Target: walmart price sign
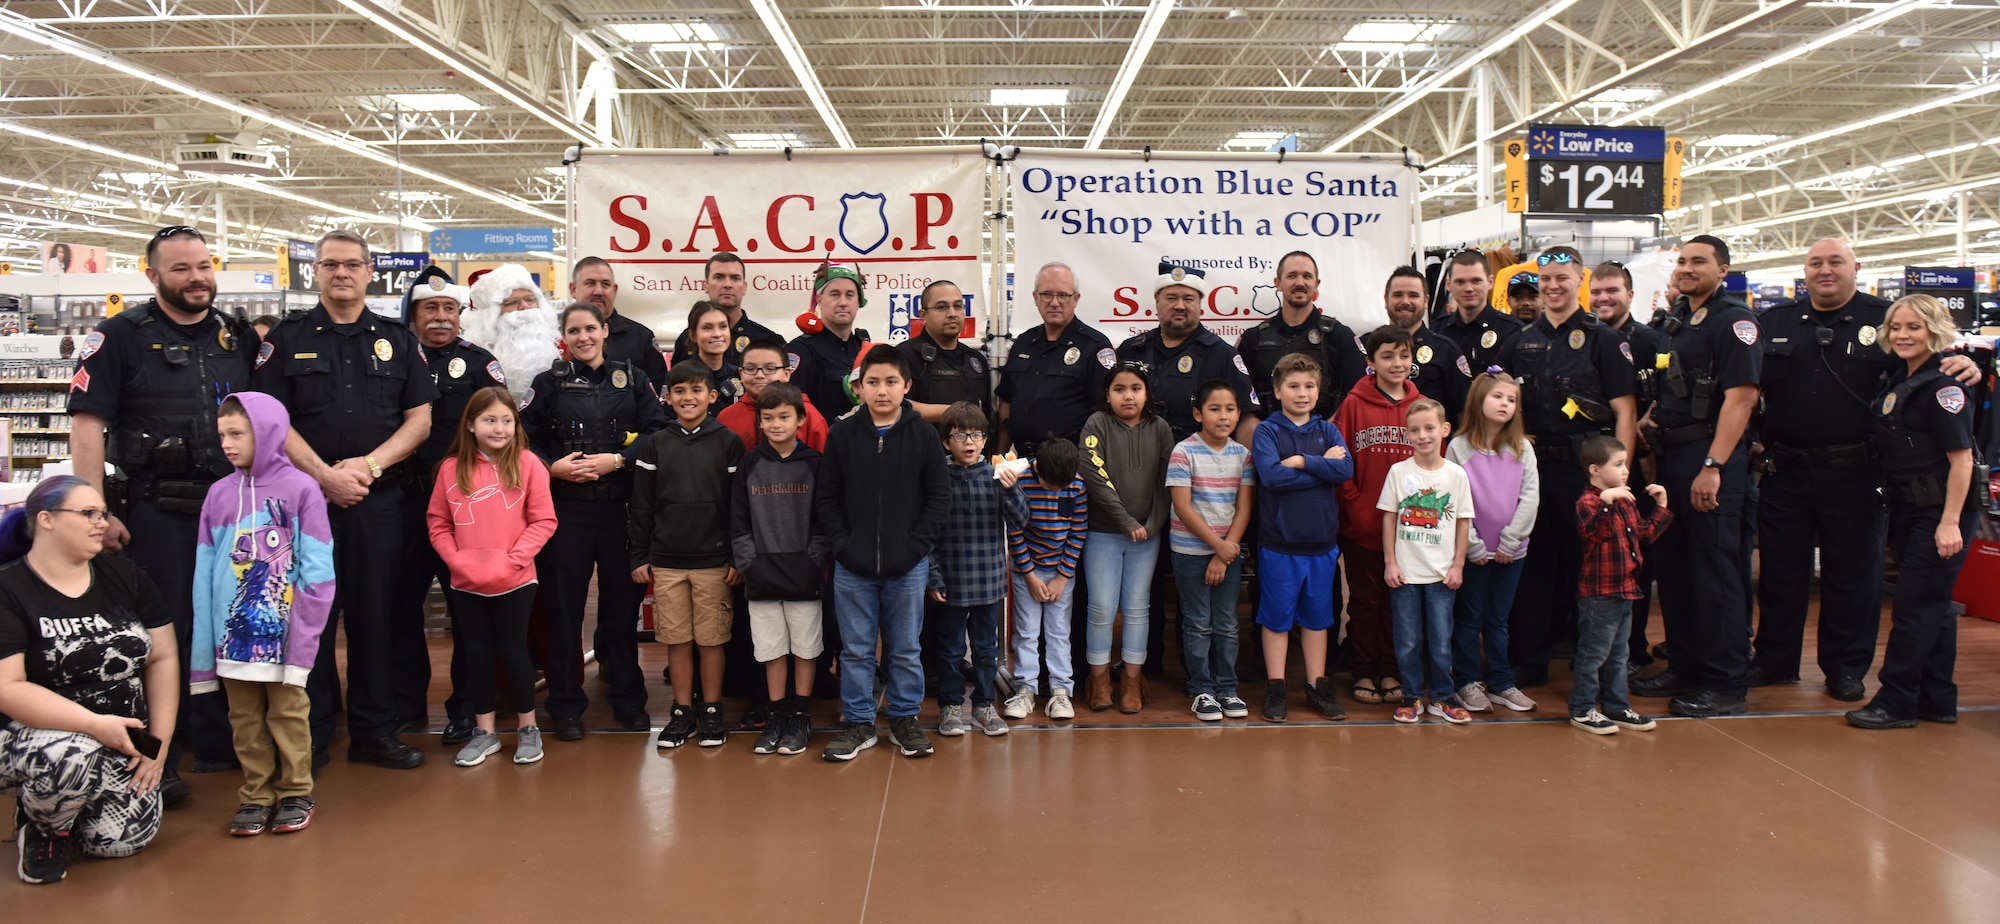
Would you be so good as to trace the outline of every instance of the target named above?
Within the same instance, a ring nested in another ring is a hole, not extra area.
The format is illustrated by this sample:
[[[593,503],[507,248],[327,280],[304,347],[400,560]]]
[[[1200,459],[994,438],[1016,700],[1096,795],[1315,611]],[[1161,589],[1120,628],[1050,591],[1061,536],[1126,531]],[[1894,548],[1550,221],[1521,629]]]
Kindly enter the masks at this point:
[[[1612,129],[1586,126],[1534,125],[1528,135],[1530,213],[1629,215],[1658,214],[1662,209],[1666,143],[1664,129],[1642,128]]]

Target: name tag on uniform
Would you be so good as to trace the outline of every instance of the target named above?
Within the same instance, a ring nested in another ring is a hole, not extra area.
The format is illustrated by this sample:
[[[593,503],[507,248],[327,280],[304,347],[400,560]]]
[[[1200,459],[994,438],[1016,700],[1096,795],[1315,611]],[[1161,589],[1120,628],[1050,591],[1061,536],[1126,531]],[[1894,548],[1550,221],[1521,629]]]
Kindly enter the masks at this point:
[[[306,352],[304,353],[295,353],[293,358],[296,360],[315,359],[318,357],[316,352]]]

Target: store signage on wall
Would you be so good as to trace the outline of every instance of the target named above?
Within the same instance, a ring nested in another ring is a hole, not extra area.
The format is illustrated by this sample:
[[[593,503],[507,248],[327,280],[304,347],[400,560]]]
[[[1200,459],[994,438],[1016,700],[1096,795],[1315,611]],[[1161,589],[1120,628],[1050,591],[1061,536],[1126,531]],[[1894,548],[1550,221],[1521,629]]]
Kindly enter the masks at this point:
[[[1629,215],[1658,214],[1662,209],[1666,180],[1664,164],[1668,154],[1664,129],[1631,128],[1621,129],[1566,125],[1533,125],[1527,139],[1529,166],[1528,212],[1535,213]]]
[[[430,250],[434,253],[477,254],[511,254],[554,250],[555,246],[553,229],[546,227],[515,227],[511,228],[455,228],[432,231],[430,237]]]

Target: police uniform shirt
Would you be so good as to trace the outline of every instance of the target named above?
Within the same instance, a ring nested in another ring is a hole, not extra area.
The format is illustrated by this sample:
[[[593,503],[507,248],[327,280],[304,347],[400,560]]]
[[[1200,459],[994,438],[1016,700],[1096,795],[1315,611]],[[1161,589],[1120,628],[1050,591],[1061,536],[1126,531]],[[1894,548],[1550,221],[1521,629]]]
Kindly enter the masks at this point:
[[[790,383],[802,390],[829,421],[839,417],[856,405],[843,385],[845,377],[851,372],[870,336],[865,329],[854,328],[845,342],[828,330],[800,336],[788,344],[787,361],[791,370]]]
[[[1481,373],[1491,366],[1497,364],[1501,349],[1526,326],[1524,322],[1489,305],[1468,325],[1455,309],[1432,323],[1432,329],[1452,341],[1466,358],[1475,375]]]
[[[1682,322],[1682,327],[1668,338],[1668,350],[1680,360],[1688,394],[1680,397],[1664,383],[1655,417],[1660,426],[1671,428],[1717,420],[1728,388],[1759,385],[1762,373],[1762,339],[1757,320],[1748,307],[1734,297],[1719,291],[1700,308],[1691,310],[1686,295],[1676,300],[1673,316]],[[1713,376],[1705,417],[1696,417],[1693,399],[1696,376]]]
[[[1073,319],[1054,341],[1047,339],[1045,326],[1032,328],[1015,337],[996,394],[999,400],[1010,404],[1008,429],[1016,443],[1038,444],[1051,434],[1074,440],[1091,413],[1101,403],[1107,372],[1118,360],[1108,337],[1079,319]]]
[[[629,495],[632,467],[647,436],[666,426],[669,420],[658,393],[643,373],[624,361],[606,359],[595,370],[583,363],[558,360],[551,369],[537,375],[521,399],[520,418],[530,449],[550,465],[573,452],[587,453],[618,452],[625,456],[625,467],[601,477],[597,483],[578,484],[553,478],[550,485],[559,497],[568,494],[591,497]],[[597,491],[594,484],[607,490]]]
[[[650,327],[619,312],[608,319],[603,355],[607,361],[622,360],[630,363],[652,383],[666,382],[667,362],[657,347],[655,334]]]
[[[744,393],[739,367],[736,363],[725,361],[720,368],[707,370],[709,374],[710,387],[712,394],[711,405],[719,410],[735,403]],[[701,363],[698,358],[692,362]]]
[[[1263,409],[1250,379],[1247,366],[1230,346],[1202,324],[1198,326],[1178,347],[1167,348],[1158,327],[1128,339],[1117,348],[1118,359],[1144,363],[1149,367],[1148,385],[1152,401],[1169,425],[1177,441],[1188,437],[1199,429],[1194,419],[1193,402],[1198,389],[1203,383],[1218,379],[1228,382],[1236,398],[1239,414],[1262,416]]]
[[[1469,391],[1470,382],[1474,371],[1455,343],[1441,334],[1419,326],[1413,331],[1414,347],[1410,379],[1420,392],[1439,401],[1443,405],[1447,420],[1454,428],[1458,427]]]
[[[1896,448],[1891,434],[1899,430],[1938,454],[1935,460],[1913,460],[1922,463],[1931,461],[1939,472],[1947,469],[1944,453],[1975,448],[1974,420],[1977,398],[1960,383],[1939,371],[1940,356],[1932,356],[1917,374],[1927,380],[1913,383],[1904,362],[1898,360],[1885,389],[1872,403],[1876,436],[1883,452],[1884,472],[1890,482],[1898,482],[1898,470],[1906,467],[1894,455]],[[1974,504],[1986,486],[1975,481],[1969,488]]]
[[[1758,318],[1762,337],[1763,438],[1766,442],[1801,448],[1863,442],[1872,430],[1867,407],[1902,361],[1880,348],[1888,301],[1859,291],[1840,309],[1822,313],[1806,298],[1772,307]],[[1830,338],[1827,346],[1820,346],[1820,337]]]
[[[1628,313],[1624,324],[1615,328],[1625,336],[1632,349],[1635,369],[1656,369],[1658,356],[1667,352],[1667,338],[1663,333],[1640,321]]]
[[[742,353],[751,343],[769,340],[783,340],[775,332],[751,319],[745,311],[741,320],[732,328],[731,339],[726,348],[724,358],[727,363],[738,366],[742,365]],[[689,331],[683,330],[678,336],[668,365],[692,358],[694,354]],[[663,378],[654,381],[664,382]]]
[[[406,327],[364,309],[360,318],[352,324],[336,324],[323,304],[299,316],[288,318],[272,329],[257,355],[252,381],[254,387],[277,398],[288,409],[293,429],[328,463],[371,454],[402,426],[405,411],[430,404],[437,395],[414,334]]]
[[[1612,432],[1617,421],[1608,408],[1611,400],[1636,394],[1636,374],[1630,346],[1621,333],[1598,320],[1591,312],[1578,308],[1559,327],[1551,326],[1546,313],[1504,342],[1495,362],[1517,378],[1525,378],[1522,406],[1523,423],[1530,435],[1567,435]],[[1604,419],[1592,419],[1579,408],[1573,415],[1564,411],[1572,395],[1605,405],[1598,412]]]
[[[465,409],[472,395],[484,387],[507,387],[500,364],[490,352],[463,339],[459,339],[438,348],[418,347],[427,365],[437,394],[432,406],[432,427],[426,438],[413,455],[425,473],[445,457],[461,423]]]
[[[1359,337],[1343,323],[1315,307],[1301,325],[1291,326],[1284,323],[1281,315],[1275,315],[1245,331],[1239,339],[1237,351],[1244,358],[1252,385],[1259,395],[1274,395],[1273,370],[1277,361],[1290,353],[1301,352],[1311,355],[1323,366],[1320,398],[1314,412],[1329,420],[1341,400],[1368,371],[1368,361]],[[1277,409],[1280,405],[1274,396],[1270,408]]]
[[[919,333],[896,346],[911,367],[913,382],[908,398],[912,402],[947,406],[960,401],[972,403],[990,417],[993,407],[993,393],[989,363],[978,349],[956,342],[951,349],[945,349],[926,333]]]
[[[81,341],[66,405],[71,414],[92,414],[106,420],[114,454],[141,448],[118,446],[121,423],[136,424],[153,406],[176,416],[189,415],[187,436],[200,438],[214,447],[209,474],[218,477],[231,469],[221,454],[213,423],[213,411],[228,394],[249,388],[259,341],[250,326],[213,310],[191,326],[173,323],[153,300],[106,319]],[[122,465],[135,464],[108,455],[109,460]]]

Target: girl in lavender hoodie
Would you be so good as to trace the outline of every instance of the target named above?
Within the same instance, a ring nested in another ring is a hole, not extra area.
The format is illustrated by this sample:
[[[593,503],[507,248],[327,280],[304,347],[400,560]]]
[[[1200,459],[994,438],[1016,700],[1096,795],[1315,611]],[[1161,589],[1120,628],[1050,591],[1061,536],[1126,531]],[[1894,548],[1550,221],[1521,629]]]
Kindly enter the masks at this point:
[[[1467,550],[1465,576],[1456,601],[1453,638],[1453,674],[1459,697],[1469,711],[1490,713],[1494,702],[1515,711],[1532,711],[1537,704],[1520,691],[1513,680],[1508,647],[1508,619],[1537,514],[1539,486],[1536,458],[1519,416],[1520,384],[1496,366],[1472,381],[1463,417],[1466,432],[1450,440],[1445,457],[1466,469],[1476,510]],[[1482,637],[1486,664],[1481,670]]]
[[[515,764],[529,764],[543,759],[539,729],[535,722],[534,673],[528,650],[527,627],[538,584],[535,557],[552,536],[557,524],[549,488],[549,473],[540,459],[527,449],[525,433],[517,424],[515,400],[505,388],[489,387],[476,392],[468,401],[451,446],[438,471],[427,514],[430,539],[450,573],[455,620],[463,622],[457,635],[466,648],[468,699],[478,729],[456,756],[458,766],[475,766],[500,749],[495,723],[494,661],[496,654],[507,677],[509,698],[519,721]]]

